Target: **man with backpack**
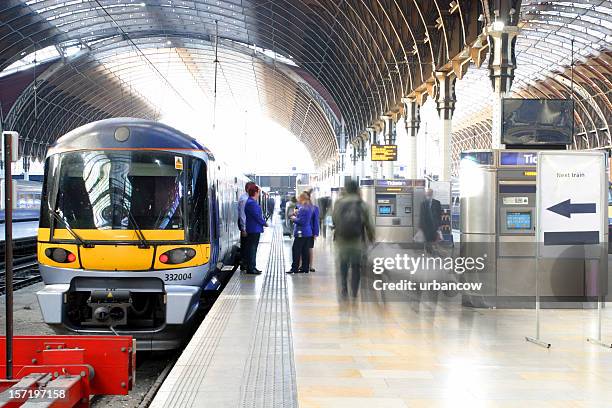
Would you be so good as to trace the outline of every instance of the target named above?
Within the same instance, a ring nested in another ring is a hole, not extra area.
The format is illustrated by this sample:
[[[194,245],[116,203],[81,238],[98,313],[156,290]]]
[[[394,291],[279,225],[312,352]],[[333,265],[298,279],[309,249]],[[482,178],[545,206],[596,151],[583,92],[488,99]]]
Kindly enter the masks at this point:
[[[365,261],[365,255],[368,244],[374,242],[375,236],[374,229],[366,203],[361,199],[357,182],[350,179],[345,185],[344,192],[340,199],[335,203],[332,216],[334,228],[334,240],[336,245],[341,276],[341,296],[345,299],[348,295],[348,273],[351,268],[351,294],[354,299],[358,293],[362,269]]]

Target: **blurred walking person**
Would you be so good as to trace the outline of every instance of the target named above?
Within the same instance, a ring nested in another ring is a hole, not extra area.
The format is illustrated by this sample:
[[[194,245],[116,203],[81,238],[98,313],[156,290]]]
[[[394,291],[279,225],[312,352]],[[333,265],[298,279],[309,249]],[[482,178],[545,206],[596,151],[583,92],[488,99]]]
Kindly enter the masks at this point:
[[[261,207],[258,201],[260,193],[259,187],[253,183],[253,185],[249,186],[248,193],[249,197],[245,205],[246,227],[246,231],[247,235],[246,240],[247,247],[246,260],[246,274],[259,274],[262,272],[256,268],[256,258],[258,246],[261,234],[268,225],[264,219]]]
[[[298,198],[299,207],[296,214],[292,215],[291,218],[294,224],[294,241],[292,247],[292,262],[291,269],[286,273],[308,273],[310,270],[310,260],[309,249],[311,240],[313,237],[313,228],[314,208],[310,202],[308,194],[304,191]]]
[[[440,239],[439,229],[441,224],[441,215],[442,213],[440,201],[433,198],[433,190],[428,188],[425,192],[425,199],[421,205],[419,219],[419,227],[424,235],[425,251],[429,254],[436,255],[435,243]]]
[[[266,205],[267,211],[266,217],[267,219],[271,219],[273,216],[275,209],[275,199],[271,196],[270,195],[267,199]]]
[[[331,208],[331,197],[323,197],[318,200],[319,204],[320,211],[319,220],[319,227],[321,232],[321,236],[326,239],[327,231],[326,219],[328,215]]]
[[[351,274],[351,294],[354,299],[358,296],[361,274],[366,258],[365,254],[369,244],[375,243],[375,232],[366,203],[360,198],[359,187],[356,181],[352,180],[346,182],[343,194],[334,205],[332,218],[334,227],[334,239],[337,251],[341,282],[341,296],[344,298],[348,297],[348,281],[349,269]]]

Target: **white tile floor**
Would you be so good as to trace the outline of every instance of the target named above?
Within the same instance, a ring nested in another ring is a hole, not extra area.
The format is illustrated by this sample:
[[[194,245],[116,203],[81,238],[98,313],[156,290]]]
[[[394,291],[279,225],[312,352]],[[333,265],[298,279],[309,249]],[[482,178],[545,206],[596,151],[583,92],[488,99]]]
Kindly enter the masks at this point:
[[[530,310],[490,310],[463,308],[458,302],[406,302],[382,303],[339,300],[331,243],[321,240],[317,243],[315,261],[317,273],[286,276],[291,318],[291,330],[299,406],[303,408],[485,407],[612,407],[612,350],[586,343],[586,337],[595,334],[596,315],[594,310],[543,310],[542,315],[542,334],[553,346],[548,350],[526,342],[524,336],[534,334],[534,312]],[[187,388],[183,388],[185,406],[239,407],[245,362],[252,339],[255,305],[262,291],[263,276],[255,278],[242,278],[240,295],[227,296],[236,301],[208,367],[200,371]],[[180,367],[197,361],[197,345],[209,337],[204,324],[158,395],[152,407],[166,407],[179,378],[188,374]],[[612,339],[612,314],[605,311],[604,335]],[[260,256],[264,259],[271,246],[264,242]],[[285,263],[289,260],[289,242],[285,239]]]

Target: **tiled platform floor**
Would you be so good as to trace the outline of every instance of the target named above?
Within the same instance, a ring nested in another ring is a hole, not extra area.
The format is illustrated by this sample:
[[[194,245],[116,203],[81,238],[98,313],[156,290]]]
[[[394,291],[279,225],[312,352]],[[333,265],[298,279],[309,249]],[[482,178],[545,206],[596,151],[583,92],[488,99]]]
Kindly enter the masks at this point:
[[[531,310],[488,310],[463,308],[456,302],[408,302],[382,303],[339,300],[331,241],[321,239],[317,242],[315,259],[316,273],[285,276],[281,285],[285,291],[290,315],[267,308],[272,324],[279,324],[284,334],[275,358],[257,360],[262,362],[294,360],[294,374],[284,365],[277,371],[264,370],[268,377],[254,380],[268,382],[264,388],[269,395],[249,404],[245,399],[245,385],[248,381],[247,369],[253,361],[254,344],[267,344],[253,338],[260,320],[255,314],[265,310],[257,306],[271,281],[264,276],[254,277],[237,276],[218,302],[219,308],[204,322],[155,400],[154,407],[190,406],[199,407],[294,406],[292,393],[287,394],[287,383],[295,385],[300,408],[489,407],[612,407],[612,350],[588,344],[584,339],[595,333],[596,315],[593,310],[543,310],[542,315],[542,334],[553,346],[548,350],[526,342],[523,337],[534,333],[534,316]],[[282,244],[268,233],[260,250],[261,268],[273,246]],[[606,311],[604,323],[606,337],[612,337],[612,314]],[[289,261],[289,240],[284,238],[285,264]],[[281,327],[286,318],[290,318],[290,327]],[[289,396],[285,402],[272,394]],[[291,353],[281,346],[292,345]]]

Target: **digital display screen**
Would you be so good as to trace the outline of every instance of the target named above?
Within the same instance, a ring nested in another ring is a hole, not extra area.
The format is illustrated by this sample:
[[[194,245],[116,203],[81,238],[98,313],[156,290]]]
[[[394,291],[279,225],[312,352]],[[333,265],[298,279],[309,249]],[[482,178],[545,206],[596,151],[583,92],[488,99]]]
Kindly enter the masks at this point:
[[[462,152],[460,155],[460,159],[470,161],[478,164],[485,165],[493,165],[493,153],[489,151],[480,151],[478,152]]]
[[[392,207],[389,205],[382,205],[378,206],[378,214],[381,215],[390,215],[392,212]]]
[[[506,228],[510,230],[530,230],[532,226],[531,217],[531,212],[506,212]]]
[[[537,152],[533,151],[520,152],[512,151],[501,151],[500,154],[500,165],[505,166],[537,166]]]
[[[573,127],[573,102],[569,100],[557,99],[504,99],[502,107],[502,143],[510,145],[548,145],[571,144]]]

